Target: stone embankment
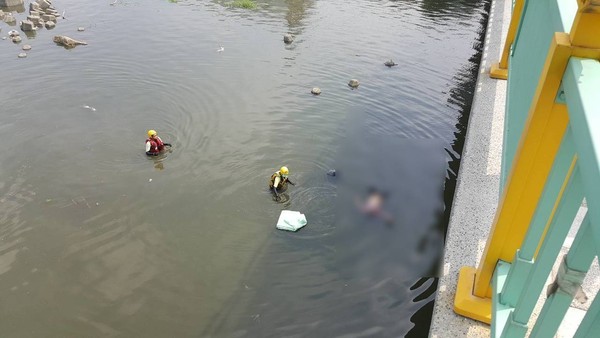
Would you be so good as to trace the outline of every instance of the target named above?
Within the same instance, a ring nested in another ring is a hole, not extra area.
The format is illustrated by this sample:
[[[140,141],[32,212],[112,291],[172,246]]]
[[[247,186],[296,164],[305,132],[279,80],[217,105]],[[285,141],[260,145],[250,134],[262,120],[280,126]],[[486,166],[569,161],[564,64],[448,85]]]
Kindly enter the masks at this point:
[[[26,20],[20,22],[21,30],[25,32],[30,31],[34,31],[38,29],[36,28],[46,27],[47,29],[51,29],[55,27],[58,18],[62,17],[61,16],[53,5],[52,6],[51,0],[37,0],[30,3],[29,14]]]
[[[60,17],[64,18],[64,13],[59,15],[59,11],[53,6],[52,0],[34,0],[29,3],[29,7],[28,16],[18,23],[20,30],[25,33],[26,37],[21,37],[21,33],[14,29],[9,31],[7,36],[3,36],[2,40],[10,39],[13,43],[18,44],[22,42],[24,38],[32,38],[39,29],[45,28],[49,30],[55,28]],[[0,10],[0,21],[3,21],[10,26],[15,26],[17,21],[14,13],[19,14],[25,9],[23,0],[0,0],[0,5],[4,10]],[[72,48],[78,45],[87,45],[87,43],[62,35],[58,35],[53,37],[54,42],[67,48]],[[32,49],[31,45],[24,45],[22,49],[27,52]],[[25,58],[27,53],[19,53],[18,58]],[[78,27],[78,32],[83,32],[85,27]]]

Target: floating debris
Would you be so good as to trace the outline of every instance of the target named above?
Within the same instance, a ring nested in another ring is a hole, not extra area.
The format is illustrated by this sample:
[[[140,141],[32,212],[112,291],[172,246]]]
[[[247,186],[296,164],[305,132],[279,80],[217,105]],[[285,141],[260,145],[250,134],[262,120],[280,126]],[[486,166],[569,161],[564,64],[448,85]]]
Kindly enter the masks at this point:
[[[222,46],[221,45],[219,49],[217,49],[217,52],[223,52],[224,51],[224,47]]]
[[[83,108],[88,109],[95,112],[96,110],[96,108],[86,105],[84,105]]]
[[[80,32],[86,31],[85,30],[85,28],[83,27],[79,27],[76,29]]]

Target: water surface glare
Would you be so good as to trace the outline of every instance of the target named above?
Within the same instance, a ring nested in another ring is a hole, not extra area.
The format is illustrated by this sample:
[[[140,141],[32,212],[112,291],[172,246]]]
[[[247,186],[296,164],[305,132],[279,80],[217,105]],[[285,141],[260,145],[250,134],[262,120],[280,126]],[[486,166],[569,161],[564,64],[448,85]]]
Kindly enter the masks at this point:
[[[4,145],[0,163],[0,311],[3,335],[14,337],[418,337],[427,336],[447,218],[473,91],[488,0],[360,0],[262,0],[256,10],[232,9],[226,1],[117,0],[95,1],[56,0],[52,2],[64,16],[53,30],[40,30],[19,45],[0,39],[0,60],[3,85],[0,91],[0,139]],[[388,194],[385,206],[395,219],[393,226],[363,217],[354,206],[371,186]],[[295,185],[286,191],[283,203],[274,203],[266,187],[268,177],[282,164],[288,165]],[[275,230],[276,219],[283,208],[305,212],[309,224],[296,234]],[[143,151],[146,129],[154,129],[174,148],[159,158],[148,158]],[[61,33],[90,43],[68,50],[54,44],[51,37]],[[16,58],[25,43],[33,47],[25,59]],[[362,82],[355,91],[346,84],[354,77]],[[295,34],[294,43],[282,43],[285,32]],[[14,28],[0,21],[1,36]],[[334,167],[341,174],[333,178],[324,174]],[[391,57],[399,66],[388,68],[383,63]],[[312,86],[322,88],[321,96],[310,95]],[[24,20],[27,12],[13,11],[18,20]]]

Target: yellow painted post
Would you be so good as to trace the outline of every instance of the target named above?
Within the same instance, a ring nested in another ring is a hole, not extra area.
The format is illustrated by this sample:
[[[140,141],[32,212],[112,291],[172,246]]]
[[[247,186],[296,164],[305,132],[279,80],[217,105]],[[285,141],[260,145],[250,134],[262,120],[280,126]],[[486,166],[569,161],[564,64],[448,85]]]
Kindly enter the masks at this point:
[[[481,297],[490,296],[490,282],[497,260],[511,261],[516,251],[520,246],[533,215],[557,151],[568,123],[568,115],[565,106],[561,104],[555,104],[555,99],[569,58],[571,53],[569,35],[562,33],[556,33],[552,42],[548,56],[546,61],[517,153],[516,159],[513,166],[497,212],[495,221],[484,253],[484,257],[478,269],[474,289],[474,295]]]
[[[510,175],[506,184],[484,252],[482,260],[477,270],[467,266],[460,270],[454,307],[455,312],[474,319],[489,323],[491,319],[491,288],[490,283],[498,260],[511,261],[522,242],[537,205],[568,123],[568,115],[566,107],[562,104],[556,104],[555,100],[571,51],[568,33],[555,33],[533,101]]]
[[[573,24],[570,34],[571,40],[571,44],[580,48],[595,49],[600,49],[600,0],[578,0],[578,4],[579,8],[575,18]],[[582,57],[579,54],[575,56]]]
[[[516,35],[520,22],[524,6],[525,0],[515,0],[513,11],[511,17],[510,25],[508,31],[501,58],[499,63],[492,64],[490,71],[490,78],[501,79],[506,80],[508,76],[508,62],[510,51]]]

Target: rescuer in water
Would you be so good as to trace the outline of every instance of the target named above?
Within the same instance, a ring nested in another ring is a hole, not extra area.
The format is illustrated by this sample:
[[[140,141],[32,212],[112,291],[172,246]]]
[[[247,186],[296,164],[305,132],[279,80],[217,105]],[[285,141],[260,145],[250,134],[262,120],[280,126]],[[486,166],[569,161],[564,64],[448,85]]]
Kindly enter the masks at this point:
[[[146,155],[153,156],[157,156],[163,151],[165,146],[172,147],[171,143],[164,143],[161,139],[157,134],[156,130],[148,130],[147,135],[149,136],[146,140],[145,145]]]
[[[269,185],[270,190],[272,190],[276,199],[276,200],[280,200],[279,192],[286,191],[288,183],[295,186],[295,183],[289,180],[289,170],[286,166],[282,166],[279,170],[274,173],[270,178]]]

